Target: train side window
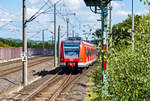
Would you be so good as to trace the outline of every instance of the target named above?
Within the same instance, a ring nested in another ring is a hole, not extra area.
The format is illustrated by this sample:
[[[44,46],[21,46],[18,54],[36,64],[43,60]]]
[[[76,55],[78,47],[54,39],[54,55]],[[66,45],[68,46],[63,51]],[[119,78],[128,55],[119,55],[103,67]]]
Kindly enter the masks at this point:
[[[88,58],[89,56],[89,47],[88,49]]]
[[[90,56],[90,49],[88,49],[88,56]]]
[[[86,48],[86,56],[88,56],[88,48]]]
[[[90,50],[90,57],[91,55],[91,48]]]
[[[92,54],[94,55],[94,50],[93,48]]]
[[[90,50],[88,48],[88,58],[90,55]]]

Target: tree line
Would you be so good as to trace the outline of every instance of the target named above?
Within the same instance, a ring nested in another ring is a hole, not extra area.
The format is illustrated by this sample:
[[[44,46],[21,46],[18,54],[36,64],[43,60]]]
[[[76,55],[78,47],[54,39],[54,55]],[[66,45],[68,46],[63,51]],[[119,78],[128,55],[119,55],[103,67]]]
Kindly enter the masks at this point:
[[[20,40],[12,40],[1,38],[0,39],[0,48],[22,48],[22,41]],[[28,49],[29,48],[43,48],[43,42],[39,41],[31,41],[33,40],[27,42]],[[52,41],[48,41],[44,42],[44,48],[47,49],[52,49],[54,47],[52,43]]]

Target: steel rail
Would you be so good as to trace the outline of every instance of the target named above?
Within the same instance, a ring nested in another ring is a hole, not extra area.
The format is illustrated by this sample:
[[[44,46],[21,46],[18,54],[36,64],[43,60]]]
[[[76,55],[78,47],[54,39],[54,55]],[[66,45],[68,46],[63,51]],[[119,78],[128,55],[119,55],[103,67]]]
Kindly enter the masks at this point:
[[[59,70],[57,74],[53,75],[53,77],[52,77],[48,80],[45,82],[44,81],[44,85],[43,83],[40,87],[37,87],[39,88],[34,91],[29,95],[25,98],[24,97],[23,101],[27,101],[31,99],[29,98],[31,98],[37,94],[46,87],[48,86],[46,85],[50,85],[48,84],[53,83],[52,81],[54,81],[58,75],[58,73],[63,72],[62,71],[61,69],[60,72]],[[50,82],[51,83],[49,83],[49,82]]]
[[[71,82],[71,80],[69,83],[69,79],[70,80],[72,75],[70,74],[61,85],[54,93],[49,100],[50,101],[55,101],[55,99],[56,99],[59,94],[60,96],[60,94],[64,88],[68,86]],[[72,79],[72,81],[73,81],[73,80]]]
[[[59,95],[56,96],[55,99],[51,100],[48,101],[56,101],[57,98],[60,98],[61,94],[60,96],[61,92],[63,94],[65,91],[67,87],[69,89],[69,91],[72,87],[75,81],[79,80],[81,77],[85,75],[88,71],[92,69],[93,68],[88,67],[90,68],[84,71],[86,72],[83,72],[83,73],[79,75],[74,78],[69,82],[68,83],[62,90],[59,94]]]
[[[11,61],[0,63],[0,66],[3,66],[8,65],[12,63],[17,63],[21,62],[21,59],[16,60],[12,61]],[[38,59],[36,58],[41,58],[41,56],[37,56],[35,57],[29,58],[29,60]]]
[[[33,90],[27,91],[29,92],[25,94],[25,95],[27,94],[26,98],[24,95],[23,93],[23,95],[21,94],[16,96],[18,97],[14,98],[13,99],[13,100],[30,101],[43,100],[50,101],[54,101],[58,99],[56,98],[61,98],[62,95],[60,95],[64,92],[66,92],[66,90],[70,90],[74,84],[74,82],[76,82],[78,80],[90,70],[93,68],[90,68],[86,70],[82,73],[77,75],[68,74],[70,75],[59,75],[60,72],[63,72],[61,68],[55,75],[54,75],[47,80],[42,84],[39,86],[38,87],[36,90],[32,91]]]
[[[22,70],[22,66],[20,64],[19,66],[13,67],[5,70],[1,70],[0,73],[1,73],[0,76],[1,77],[5,76],[18,71]],[[31,68],[33,66],[40,64],[40,63],[48,61],[50,58],[46,58],[46,59],[39,60],[34,62],[29,63],[28,69],[29,68]]]

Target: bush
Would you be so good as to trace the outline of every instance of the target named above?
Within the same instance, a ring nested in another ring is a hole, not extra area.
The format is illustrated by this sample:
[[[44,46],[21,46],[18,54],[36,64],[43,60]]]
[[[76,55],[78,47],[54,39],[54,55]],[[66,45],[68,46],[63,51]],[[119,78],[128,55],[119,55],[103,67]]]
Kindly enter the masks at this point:
[[[130,42],[131,39],[126,39],[128,38],[123,39],[120,40],[119,45],[114,46],[108,53],[107,58],[108,67],[107,68],[107,77],[108,89],[107,87],[108,94],[102,94],[102,80],[101,82],[102,71],[96,69],[92,76],[93,77],[93,81],[95,84],[95,88],[93,91],[99,95],[97,98],[98,100],[109,101],[150,101],[150,26],[149,28],[150,22],[150,14],[147,14],[149,15],[143,17],[140,21],[136,27],[135,36],[135,49],[133,53],[131,49],[131,44],[125,44],[125,42]]]
[[[150,97],[150,49],[150,41],[147,40],[142,43],[136,43],[136,48],[133,54],[131,51],[131,49],[127,49],[123,52],[114,52],[113,55],[109,55],[108,66],[108,75],[109,73],[107,80],[109,85],[108,86],[108,91],[110,96],[105,96],[106,98],[106,100],[125,101],[139,101],[144,100],[149,101]]]

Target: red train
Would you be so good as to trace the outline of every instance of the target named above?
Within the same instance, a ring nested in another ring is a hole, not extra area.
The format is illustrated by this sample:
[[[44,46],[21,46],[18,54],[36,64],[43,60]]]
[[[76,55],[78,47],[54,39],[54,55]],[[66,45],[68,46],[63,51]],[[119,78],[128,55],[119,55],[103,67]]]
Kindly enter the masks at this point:
[[[64,41],[61,42],[60,55],[60,66],[64,68],[62,69],[70,68],[75,69],[84,67],[88,67],[91,64],[96,61],[97,55],[97,49],[96,45],[83,41],[79,38],[71,38],[71,39]]]

